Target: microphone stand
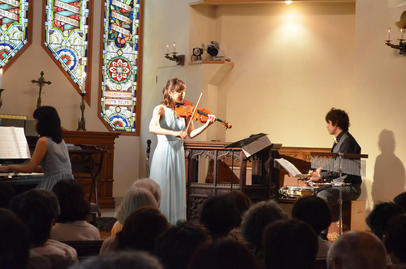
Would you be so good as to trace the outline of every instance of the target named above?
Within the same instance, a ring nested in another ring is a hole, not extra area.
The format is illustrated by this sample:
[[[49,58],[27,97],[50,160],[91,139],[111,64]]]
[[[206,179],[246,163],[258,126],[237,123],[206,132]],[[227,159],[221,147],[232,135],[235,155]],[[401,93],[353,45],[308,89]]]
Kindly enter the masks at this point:
[[[146,177],[149,177],[150,173],[150,164],[149,160],[150,156],[150,149],[151,141],[149,138],[147,141],[146,158]]]

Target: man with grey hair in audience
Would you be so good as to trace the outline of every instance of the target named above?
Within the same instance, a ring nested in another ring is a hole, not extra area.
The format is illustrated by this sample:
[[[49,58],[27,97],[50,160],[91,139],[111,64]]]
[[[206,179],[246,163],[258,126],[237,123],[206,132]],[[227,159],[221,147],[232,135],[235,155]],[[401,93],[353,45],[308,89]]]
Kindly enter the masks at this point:
[[[356,231],[352,231],[344,234],[333,243],[328,253],[327,260],[327,269],[384,269],[389,268],[386,261],[386,252],[383,244],[379,238],[370,233]]]
[[[91,269],[95,268],[100,269],[119,269],[126,268],[149,269],[163,269],[162,265],[159,263],[158,259],[147,253],[142,251],[122,251],[120,252],[111,252],[106,255],[102,256],[95,256],[91,257],[86,260],[71,267],[68,269]]]

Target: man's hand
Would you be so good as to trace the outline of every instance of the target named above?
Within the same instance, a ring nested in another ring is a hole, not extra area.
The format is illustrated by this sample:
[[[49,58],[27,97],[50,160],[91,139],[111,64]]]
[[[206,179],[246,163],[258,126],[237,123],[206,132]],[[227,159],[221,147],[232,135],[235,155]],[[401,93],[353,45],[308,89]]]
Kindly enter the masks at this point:
[[[321,172],[322,168],[318,168],[317,170],[310,173],[311,176],[309,180],[315,182],[319,182],[321,179]]]

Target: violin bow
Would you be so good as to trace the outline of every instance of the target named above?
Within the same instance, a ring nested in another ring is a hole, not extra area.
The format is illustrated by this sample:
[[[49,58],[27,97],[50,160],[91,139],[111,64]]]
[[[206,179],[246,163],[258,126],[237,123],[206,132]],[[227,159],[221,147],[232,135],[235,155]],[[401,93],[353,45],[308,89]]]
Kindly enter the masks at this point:
[[[186,131],[187,132],[189,128],[195,114],[197,110],[198,106],[198,105],[200,102],[203,92],[204,91],[202,91],[196,104],[193,112],[191,116],[187,126]]]

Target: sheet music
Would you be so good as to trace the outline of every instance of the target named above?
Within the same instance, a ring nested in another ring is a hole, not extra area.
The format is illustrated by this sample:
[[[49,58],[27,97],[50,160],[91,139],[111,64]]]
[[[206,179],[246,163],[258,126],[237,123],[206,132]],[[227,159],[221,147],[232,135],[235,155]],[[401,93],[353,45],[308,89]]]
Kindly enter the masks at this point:
[[[8,127],[0,126],[0,159],[29,159],[31,158],[29,149],[27,141],[24,132],[24,128],[18,127]]]
[[[298,175],[301,175],[301,173],[292,163],[287,160],[283,158],[275,159],[275,161],[279,163],[292,177],[294,177]]]

